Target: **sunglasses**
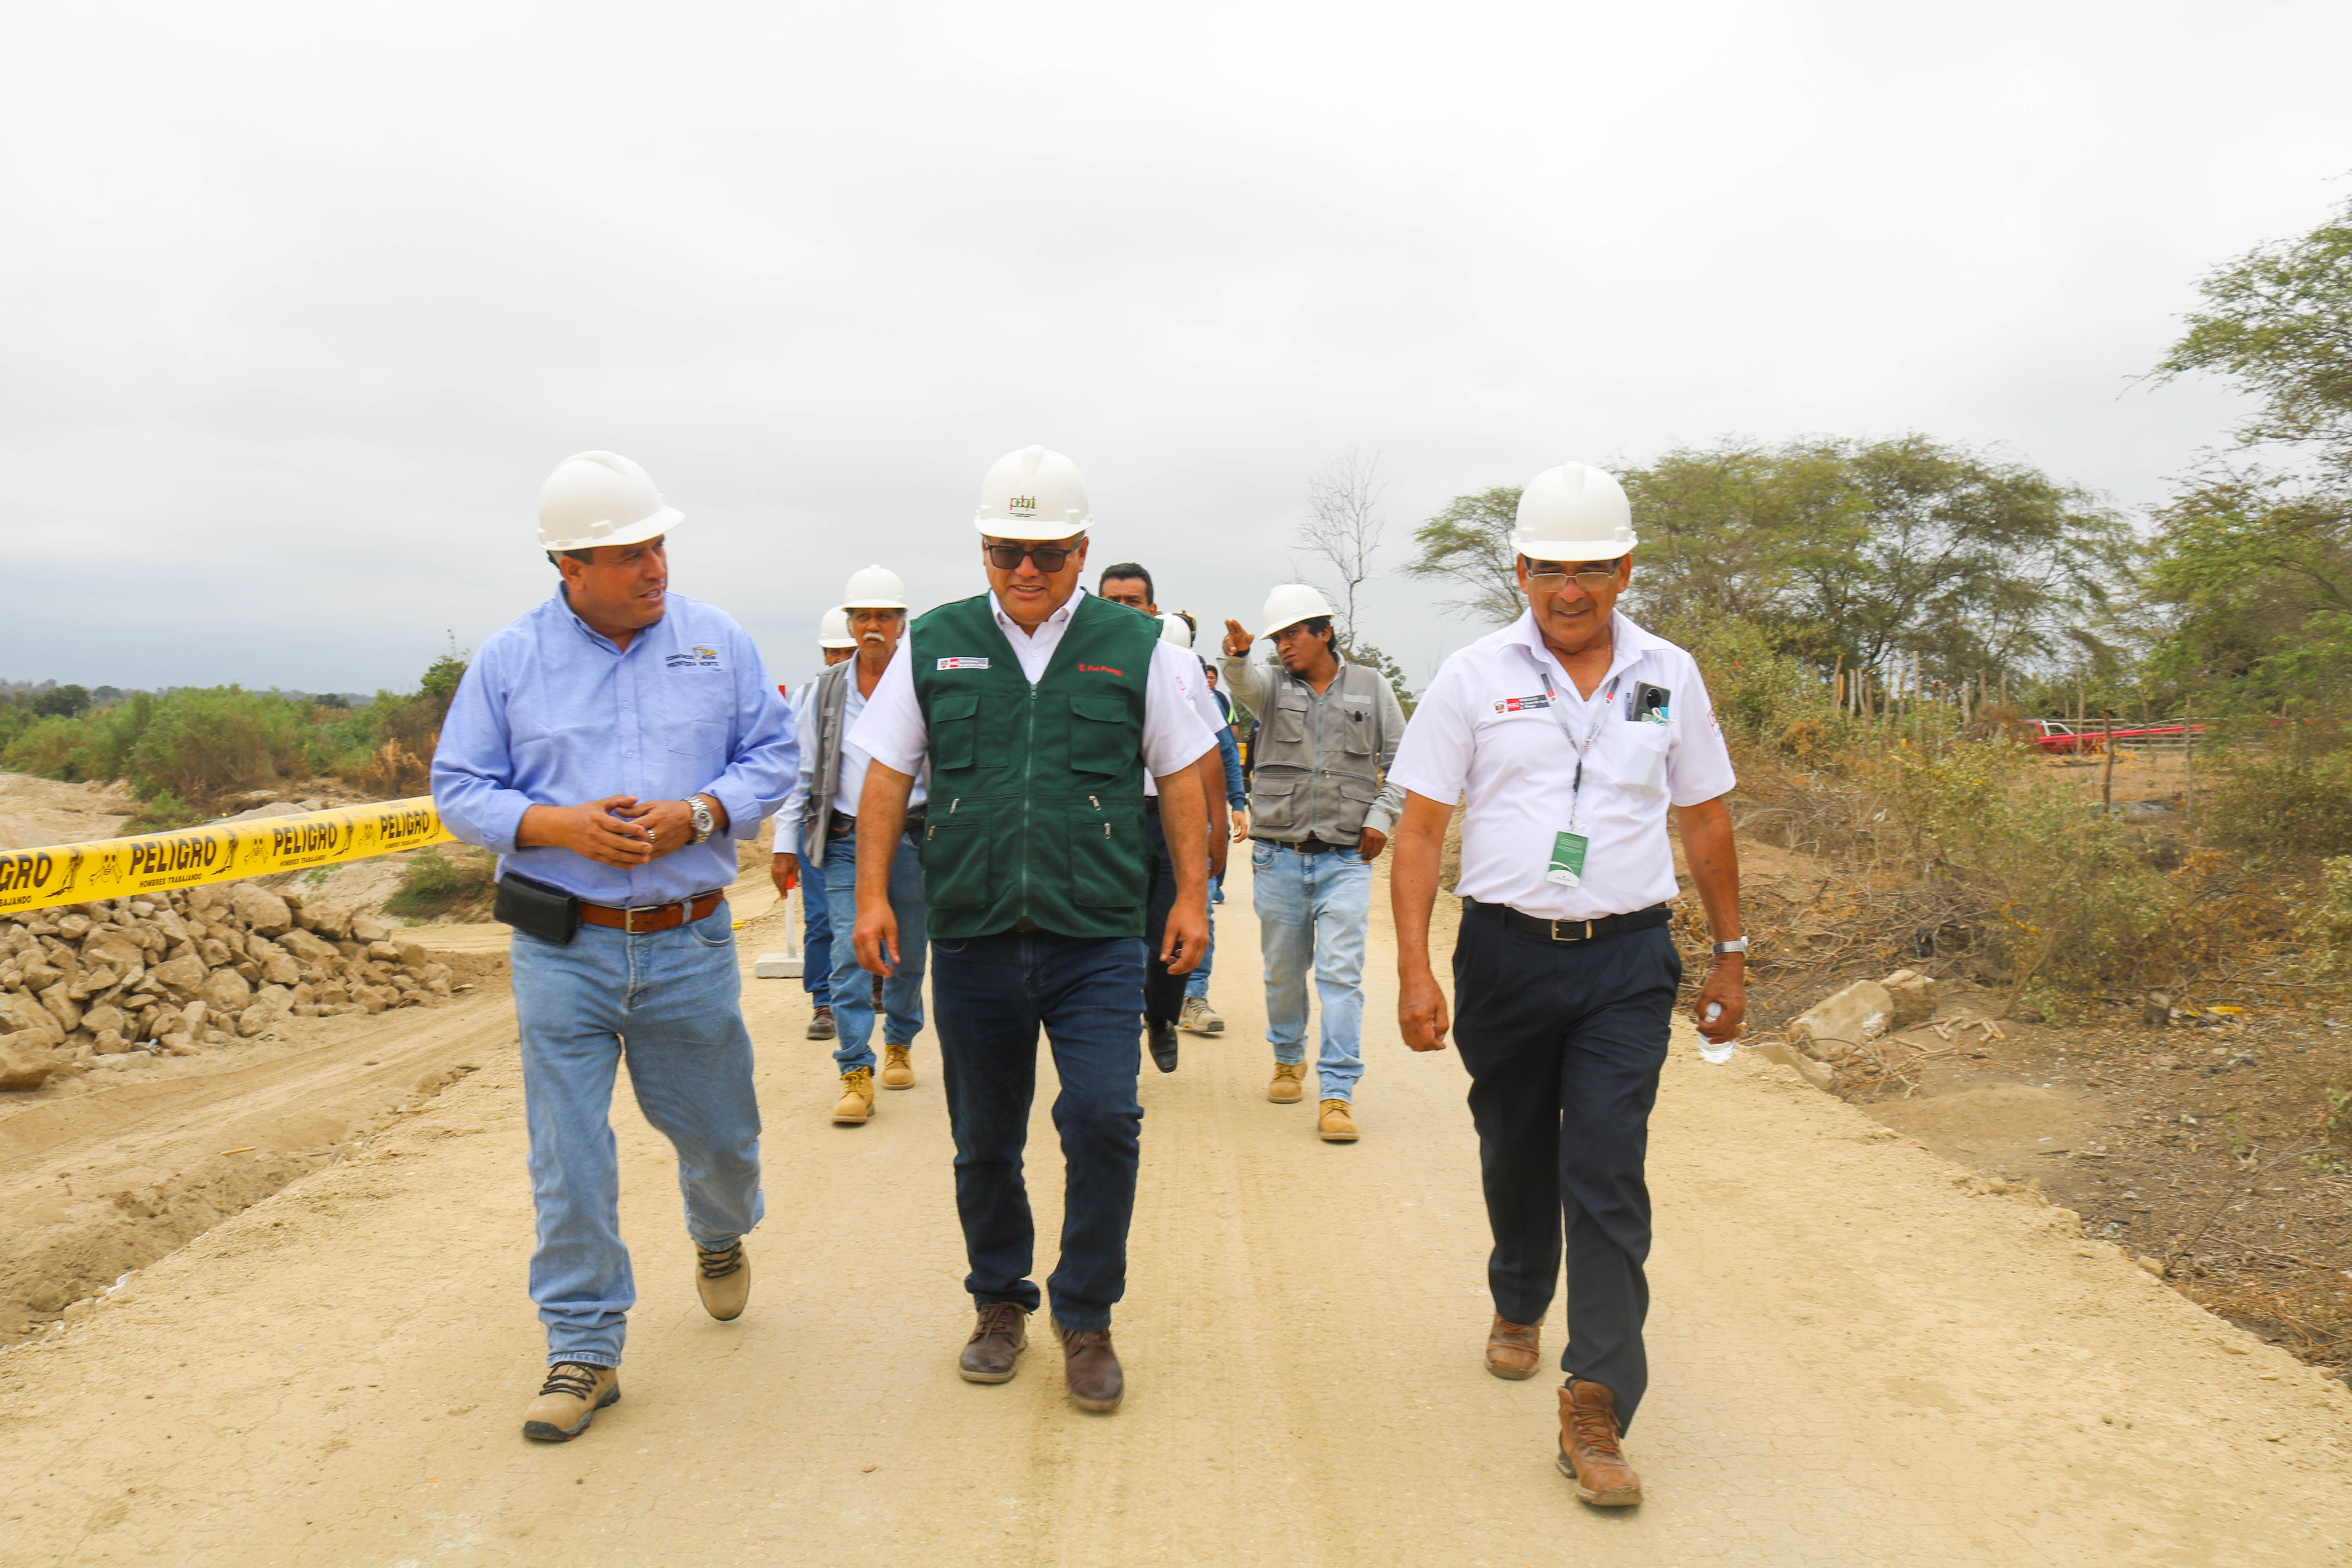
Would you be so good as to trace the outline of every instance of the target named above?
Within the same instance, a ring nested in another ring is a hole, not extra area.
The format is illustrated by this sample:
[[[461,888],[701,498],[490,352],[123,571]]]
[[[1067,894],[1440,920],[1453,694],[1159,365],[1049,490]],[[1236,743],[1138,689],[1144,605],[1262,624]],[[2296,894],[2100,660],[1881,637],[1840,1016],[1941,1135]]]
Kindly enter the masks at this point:
[[[998,570],[1010,572],[1018,569],[1024,557],[1033,560],[1040,572],[1049,574],[1061,571],[1076,551],[1071,547],[1056,544],[991,544],[983,545],[983,553],[990,564]]]

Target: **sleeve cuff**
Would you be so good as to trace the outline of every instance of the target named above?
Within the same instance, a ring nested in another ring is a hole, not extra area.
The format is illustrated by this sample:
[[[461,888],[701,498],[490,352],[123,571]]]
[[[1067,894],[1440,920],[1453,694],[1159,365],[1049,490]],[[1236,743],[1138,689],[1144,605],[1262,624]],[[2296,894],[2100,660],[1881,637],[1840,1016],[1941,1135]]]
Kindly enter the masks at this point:
[[[750,790],[740,785],[722,781],[706,786],[699,792],[719,801],[729,817],[728,826],[717,836],[738,839],[756,838],[763,815],[761,803]]]

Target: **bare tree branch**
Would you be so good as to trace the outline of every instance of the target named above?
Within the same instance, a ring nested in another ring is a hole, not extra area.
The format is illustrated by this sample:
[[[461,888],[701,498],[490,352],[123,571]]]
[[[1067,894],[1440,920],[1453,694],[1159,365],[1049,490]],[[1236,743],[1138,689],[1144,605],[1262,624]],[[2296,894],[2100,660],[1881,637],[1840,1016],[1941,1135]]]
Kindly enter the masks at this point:
[[[1294,542],[1300,550],[1329,565],[1339,582],[1339,643],[1345,647],[1356,640],[1358,592],[1361,584],[1376,574],[1375,563],[1386,525],[1379,508],[1388,482],[1378,475],[1379,453],[1376,447],[1369,456],[1353,444],[1308,479],[1308,512],[1298,525]]]

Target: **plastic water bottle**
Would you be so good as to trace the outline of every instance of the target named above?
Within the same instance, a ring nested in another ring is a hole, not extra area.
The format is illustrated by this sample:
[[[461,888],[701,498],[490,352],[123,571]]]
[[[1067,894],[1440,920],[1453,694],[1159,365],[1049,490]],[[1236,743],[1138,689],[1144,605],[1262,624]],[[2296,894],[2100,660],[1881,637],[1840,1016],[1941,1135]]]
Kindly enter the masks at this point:
[[[1729,1061],[1736,1053],[1736,1042],[1727,1041],[1719,1043],[1712,1042],[1702,1037],[1699,1043],[1699,1052],[1703,1060],[1710,1064],[1719,1065]],[[1708,1004],[1704,1017],[1706,1022],[1711,1024],[1720,1016],[1723,1005],[1718,1003]]]

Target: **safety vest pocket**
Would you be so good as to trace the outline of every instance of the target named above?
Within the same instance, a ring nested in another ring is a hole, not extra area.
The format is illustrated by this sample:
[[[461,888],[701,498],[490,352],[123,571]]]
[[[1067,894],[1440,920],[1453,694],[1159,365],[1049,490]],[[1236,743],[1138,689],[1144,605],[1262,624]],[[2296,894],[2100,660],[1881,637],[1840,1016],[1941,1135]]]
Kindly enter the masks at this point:
[[[978,756],[980,693],[976,691],[950,691],[935,698],[926,717],[930,759],[935,769],[950,770],[972,767]]]
[[[1136,815],[1107,812],[1091,804],[1073,806],[1068,811],[1068,843],[1072,900],[1076,905],[1092,908],[1133,909],[1145,903],[1148,860],[1143,847],[1141,823]]]
[[[950,809],[943,812],[934,805],[927,816],[921,854],[926,903],[943,909],[980,908],[987,904],[991,885],[992,836],[983,829],[983,814],[956,810],[961,802],[950,802]]]
[[[1108,780],[1124,773],[1139,746],[1140,726],[1131,719],[1129,701],[1116,694],[1073,694],[1070,699],[1069,755],[1071,766],[1077,773]]]

